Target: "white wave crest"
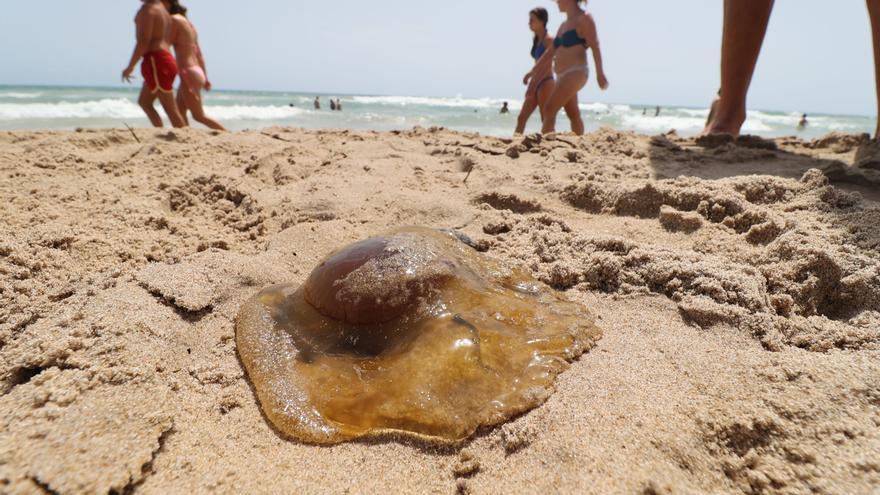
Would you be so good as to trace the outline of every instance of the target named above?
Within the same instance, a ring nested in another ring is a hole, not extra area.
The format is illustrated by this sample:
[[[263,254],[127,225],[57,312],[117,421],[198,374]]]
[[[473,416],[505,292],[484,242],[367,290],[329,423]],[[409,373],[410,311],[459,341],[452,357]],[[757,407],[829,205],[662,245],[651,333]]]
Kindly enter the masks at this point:
[[[0,120],[45,119],[55,119],[74,118],[78,119],[101,118],[135,118],[143,116],[143,112],[138,105],[128,99],[102,99],[102,100],[73,103],[69,102],[24,104],[0,104]]]
[[[284,120],[293,118],[304,114],[304,110],[298,108],[286,106],[259,106],[233,105],[231,106],[209,106],[205,107],[205,112],[212,117],[223,120]]]
[[[367,105],[408,106],[444,107],[457,108],[500,108],[504,101],[512,101],[492,98],[468,98],[456,97],[452,98],[432,97],[392,96],[355,96],[350,99],[355,103]]]
[[[142,109],[133,101],[121,98],[71,103],[71,102],[25,104],[6,104],[0,103],[0,120],[64,119],[132,119],[139,118],[144,116]],[[304,111],[297,108],[277,106],[259,106],[234,105],[230,106],[206,106],[206,113],[218,119],[235,120],[285,120],[301,115]]]
[[[663,116],[655,117],[652,115],[646,116],[638,115],[624,115],[621,120],[624,127],[641,132],[652,133],[659,132],[663,132],[674,129],[680,132],[694,132],[704,129],[705,119],[691,117]]]
[[[34,93],[12,92],[0,92],[0,98],[23,99],[35,99],[41,97],[43,93]]]

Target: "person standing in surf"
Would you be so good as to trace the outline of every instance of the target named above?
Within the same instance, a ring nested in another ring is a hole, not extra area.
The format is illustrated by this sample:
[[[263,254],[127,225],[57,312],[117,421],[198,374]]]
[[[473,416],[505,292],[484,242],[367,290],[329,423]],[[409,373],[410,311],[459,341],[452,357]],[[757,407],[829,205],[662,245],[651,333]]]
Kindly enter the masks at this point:
[[[173,86],[178,71],[176,62],[169,50],[170,46],[171,18],[168,10],[171,6],[167,0],[141,0],[143,4],[135,19],[137,43],[128,66],[122,72],[122,80],[129,83],[138,61],[142,59],[141,69],[144,83],[138,102],[153,126],[162,127],[164,122],[153,106],[157,97],[175,128],[184,127],[186,123],[179,111],[174,99]]]
[[[178,0],[170,0],[169,11],[172,17],[172,33],[171,38],[180,72],[181,83],[178,89],[177,98],[177,104],[185,122],[188,111],[192,113],[194,120],[212,129],[219,130],[226,130],[220,123],[206,115],[204,111],[201,93],[202,89],[209,91],[213,88],[207,76],[206,66],[199,43],[197,31],[187,16],[187,8],[180,4]]]
[[[557,80],[554,90],[550,96],[545,107],[542,133],[547,134],[555,132],[557,114],[563,107],[571,118],[572,131],[579,136],[584,134],[584,125],[578,106],[578,92],[588,83],[589,67],[587,63],[587,50],[591,49],[596,67],[598,85],[603,91],[610,86],[605,74],[596,25],[593,17],[580,8],[582,3],[586,7],[586,0],[557,0],[560,11],[566,14],[567,18],[559,28],[559,33],[554,40],[554,61]]]
[[[515,134],[519,135],[523,133],[529,119],[536,109],[538,109],[543,120],[544,106],[555,86],[550,62],[553,51],[553,39],[547,31],[547,25],[549,21],[549,15],[546,9],[539,7],[529,11],[529,26],[534,35],[530,54],[535,63],[531,71],[524,76],[523,83],[528,86],[525,97],[518,119]]]

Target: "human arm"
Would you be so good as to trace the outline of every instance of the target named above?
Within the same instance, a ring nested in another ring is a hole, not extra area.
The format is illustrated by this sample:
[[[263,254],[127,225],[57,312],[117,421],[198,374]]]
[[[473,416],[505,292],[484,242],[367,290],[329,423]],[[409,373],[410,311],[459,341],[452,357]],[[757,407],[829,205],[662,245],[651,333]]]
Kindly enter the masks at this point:
[[[528,73],[524,79],[524,84],[529,84],[529,80],[531,80],[535,74],[544,74],[552,68],[552,62],[555,55],[555,48],[552,37],[548,36],[543,41],[545,49],[543,54],[536,62],[532,70]]]
[[[200,44],[198,33],[193,26],[192,30],[193,32],[193,43],[195,47],[195,55],[198,61],[199,65],[202,69],[206,79],[205,88],[207,91],[211,91],[212,85],[208,76],[208,72],[206,66],[206,64]]]
[[[592,51],[597,74],[597,81],[600,88],[605,91],[610,85],[605,74],[604,69],[601,49],[595,22],[592,16],[588,14],[580,21],[577,28],[579,36],[587,41]]]
[[[133,73],[138,61],[142,58],[149,48],[150,39],[154,26],[154,17],[148,12],[142,9],[138,14],[135,20],[136,26],[136,37],[137,41],[132,56],[128,65],[122,74],[123,81],[130,82],[132,73]]]

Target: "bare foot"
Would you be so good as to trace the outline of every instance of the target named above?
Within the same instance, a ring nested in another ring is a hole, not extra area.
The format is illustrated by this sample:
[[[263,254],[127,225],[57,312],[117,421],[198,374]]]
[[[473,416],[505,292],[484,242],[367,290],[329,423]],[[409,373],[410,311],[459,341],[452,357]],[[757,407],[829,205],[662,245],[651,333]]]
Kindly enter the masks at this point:
[[[732,136],[735,138],[739,136],[742,126],[745,121],[745,112],[740,113],[742,114],[729,116],[720,114],[716,116],[712,123],[707,128],[705,134],[709,135],[716,134],[727,134]]]

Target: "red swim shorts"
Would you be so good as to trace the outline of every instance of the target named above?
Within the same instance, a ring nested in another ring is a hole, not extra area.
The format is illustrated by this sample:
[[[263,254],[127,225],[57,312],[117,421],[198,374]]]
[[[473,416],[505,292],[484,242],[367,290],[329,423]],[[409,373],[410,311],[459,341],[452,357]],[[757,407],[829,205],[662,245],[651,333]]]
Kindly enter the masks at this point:
[[[178,73],[178,69],[175,58],[169,51],[163,50],[158,50],[145,54],[144,56],[141,68],[145,83],[152,93],[159,91],[167,93],[173,92],[173,87],[174,81]]]

